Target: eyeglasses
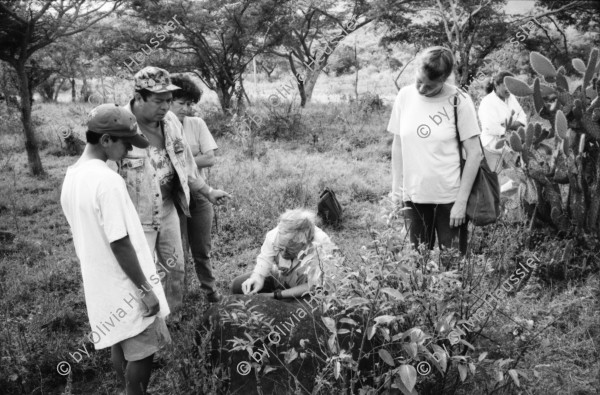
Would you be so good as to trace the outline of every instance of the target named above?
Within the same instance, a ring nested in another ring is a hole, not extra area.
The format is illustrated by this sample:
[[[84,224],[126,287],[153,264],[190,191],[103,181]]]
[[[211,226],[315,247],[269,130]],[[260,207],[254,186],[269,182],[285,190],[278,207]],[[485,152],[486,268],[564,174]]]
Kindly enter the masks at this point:
[[[301,241],[296,240],[293,236],[287,235],[283,236],[278,233],[274,241],[273,246],[274,250],[279,253],[284,253],[286,251],[292,255],[296,255],[305,247],[306,243]]]

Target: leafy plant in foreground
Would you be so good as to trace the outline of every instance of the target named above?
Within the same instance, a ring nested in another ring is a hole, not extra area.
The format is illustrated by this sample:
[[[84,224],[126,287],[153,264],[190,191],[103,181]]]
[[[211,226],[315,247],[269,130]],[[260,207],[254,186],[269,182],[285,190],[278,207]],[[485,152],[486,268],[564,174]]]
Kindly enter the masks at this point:
[[[505,354],[496,352],[493,359],[485,349],[489,343],[482,342],[481,334],[492,324],[492,312],[483,309],[482,319],[466,329],[465,324],[483,305],[482,297],[490,284],[486,276],[489,267],[479,257],[468,260],[450,257],[449,270],[441,271],[434,254],[420,254],[406,248],[397,218],[392,213],[388,229],[380,232],[371,230],[373,241],[361,250],[361,265],[329,270],[330,280],[323,284],[324,292],[317,297],[320,316],[315,318],[319,345],[310,347],[294,347],[279,354],[284,367],[296,359],[308,354],[318,366],[312,393],[376,394],[400,392],[405,395],[428,394],[455,394],[475,386],[480,393],[490,393],[501,388],[509,389],[522,385],[523,371],[516,368],[518,360],[510,356],[514,345],[507,345]],[[229,323],[244,329],[244,336],[231,340],[236,350],[247,350],[249,357],[261,352],[260,345],[268,343],[267,333],[272,324],[256,311],[232,305],[233,309],[224,317]],[[253,369],[257,376],[257,382],[276,367],[270,366],[267,358],[254,358]],[[277,355],[272,349],[268,354]],[[307,390],[296,387],[295,391]]]

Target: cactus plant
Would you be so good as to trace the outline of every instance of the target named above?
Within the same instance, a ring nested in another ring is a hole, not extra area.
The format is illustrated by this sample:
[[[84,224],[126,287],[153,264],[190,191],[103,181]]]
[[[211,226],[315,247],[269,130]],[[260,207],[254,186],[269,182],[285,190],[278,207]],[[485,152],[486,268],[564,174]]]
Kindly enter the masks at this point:
[[[514,96],[519,97],[525,97],[531,95],[533,92],[532,88],[527,85],[526,83],[516,78],[510,76],[504,77],[504,82],[507,88]]]
[[[581,85],[571,93],[565,74],[565,67],[556,68],[545,56],[536,52],[530,53],[530,63],[533,70],[539,75],[531,86],[515,78],[506,77],[504,81],[509,91],[517,97],[531,97],[537,114],[551,123],[550,129],[543,129],[541,123],[531,123],[508,136],[508,145],[521,156],[523,165],[515,170],[523,172],[527,180],[528,190],[536,190],[537,199],[528,198],[526,203],[532,203],[535,199],[535,208],[532,213],[540,223],[545,223],[566,232],[574,229],[578,231],[593,232],[600,237],[600,152],[600,82],[598,75],[600,68],[598,49],[592,49],[587,63],[580,59],[573,59],[572,64],[575,70],[582,75]],[[550,107],[543,102],[543,97],[552,94],[556,94],[558,101],[556,106]],[[541,84],[542,79],[550,85]],[[530,187],[531,182],[535,188]]]
[[[512,149],[517,152],[521,152],[523,148],[522,145],[521,139],[517,133],[511,133],[510,137],[509,138],[509,144]]]
[[[530,52],[531,65],[535,72],[545,77],[554,77],[558,74],[556,70],[552,64],[546,57],[541,54],[537,52]]]
[[[581,59],[576,58],[572,60],[572,64],[575,70],[576,70],[582,74],[584,74],[585,73],[587,68],[585,64]]]

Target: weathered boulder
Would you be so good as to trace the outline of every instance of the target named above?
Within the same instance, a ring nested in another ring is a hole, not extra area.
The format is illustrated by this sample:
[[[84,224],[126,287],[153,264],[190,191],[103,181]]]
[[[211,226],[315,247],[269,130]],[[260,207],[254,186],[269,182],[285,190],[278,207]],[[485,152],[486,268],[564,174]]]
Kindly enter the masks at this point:
[[[229,384],[228,393],[259,394],[281,394],[294,393],[296,389],[300,389],[300,393],[311,393],[320,367],[327,358],[321,349],[319,339],[327,338],[328,331],[322,320],[317,299],[283,301],[261,296],[232,295],[227,297],[219,304],[211,308],[204,317],[205,330],[209,329],[213,330],[211,356],[213,367],[224,366],[229,370]]]

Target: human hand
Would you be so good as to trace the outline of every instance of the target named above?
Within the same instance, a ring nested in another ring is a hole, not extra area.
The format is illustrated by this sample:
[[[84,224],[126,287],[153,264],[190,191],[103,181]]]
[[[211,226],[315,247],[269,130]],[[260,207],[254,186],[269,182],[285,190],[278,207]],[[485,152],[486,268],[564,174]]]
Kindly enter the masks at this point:
[[[260,276],[256,275],[253,275],[243,283],[242,284],[242,289],[243,293],[247,295],[251,295],[255,294],[263,288],[264,284],[264,280],[265,279]]]
[[[455,202],[451,209],[450,216],[450,227],[456,227],[460,226],[466,222],[466,203]]]
[[[231,198],[230,194],[224,191],[217,189],[212,189],[209,193],[208,197],[207,197],[210,202],[215,205],[219,205],[223,204],[226,200],[227,198]]]
[[[147,310],[141,315],[144,317],[150,317],[156,315],[160,311],[160,307],[159,302],[153,290],[149,290],[142,298],[142,301],[145,306]]]

